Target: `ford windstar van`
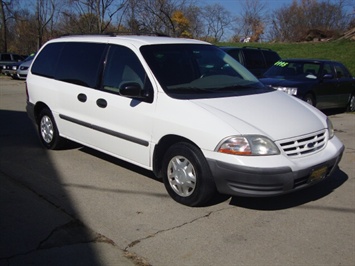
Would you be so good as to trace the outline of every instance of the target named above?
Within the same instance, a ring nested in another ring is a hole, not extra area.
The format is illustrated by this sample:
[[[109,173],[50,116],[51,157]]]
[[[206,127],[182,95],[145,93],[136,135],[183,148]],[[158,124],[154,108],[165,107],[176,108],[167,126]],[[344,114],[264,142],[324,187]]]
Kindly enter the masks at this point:
[[[57,149],[68,139],[153,171],[156,176],[163,179],[167,191],[174,200],[187,206],[204,206],[217,193],[242,196],[263,197],[283,194],[313,185],[331,174],[340,161],[344,148],[340,140],[336,137],[330,120],[322,113],[308,104],[296,98],[264,86],[245,68],[225,52],[211,44],[196,40],[164,37],[142,36],[72,36],[52,40],[46,43],[36,55],[27,77],[27,113],[37,126],[41,141],[47,149]]]

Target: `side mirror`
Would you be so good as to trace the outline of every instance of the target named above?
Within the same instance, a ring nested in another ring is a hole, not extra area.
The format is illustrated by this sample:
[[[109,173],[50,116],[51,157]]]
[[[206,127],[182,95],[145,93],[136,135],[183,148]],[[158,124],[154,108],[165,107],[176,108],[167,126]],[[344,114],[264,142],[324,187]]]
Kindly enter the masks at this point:
[[[332,79],[335,77],[331,74],[325,74],[323,77],[323,79]]]
[[[131,98],[142,99],[146,98],[146,95],[142,95],[143,90],[139,84],[135,82],[126,82],[128,83],[123,83],[120,87],[119,94],[123,96]]]

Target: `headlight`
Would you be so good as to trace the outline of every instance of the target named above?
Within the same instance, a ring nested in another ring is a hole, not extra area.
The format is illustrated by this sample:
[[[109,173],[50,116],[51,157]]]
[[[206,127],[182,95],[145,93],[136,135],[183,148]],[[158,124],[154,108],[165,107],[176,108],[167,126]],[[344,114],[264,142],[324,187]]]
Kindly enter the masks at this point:
[[[329,140],[330,139],[334,137],[334,128],[332,123],[330,119],[328,117],[327,119],[327,127],[329,136]]]
[[[12,70],[17,70],[17,66],[12,66]]]
[[[285,92],[290,95],[297,95],[297,88],[291,87],[273,87],[274,89]]]
[[[269,139],[263,136],[257,135],[250,135],[246,136],[232,136],[225,139],[220,142],[220,144],[216,147],[216,151],[219,152],[228,154],[250,156],[271,155],[275,155],[280,153],[280,152],[276,145]]]

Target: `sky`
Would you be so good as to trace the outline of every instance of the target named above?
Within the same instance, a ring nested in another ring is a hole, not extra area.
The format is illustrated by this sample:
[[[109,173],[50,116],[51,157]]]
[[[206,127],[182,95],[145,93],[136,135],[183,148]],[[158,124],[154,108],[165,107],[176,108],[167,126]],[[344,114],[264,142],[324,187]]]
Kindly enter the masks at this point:
[[[199,0],[197,1],[203,5],[208,5],[217,3],[222,5],[224,7],[234,15],[240,15],[242,5],[245,3],[245,0]],[[260,2],[265,4],[269,12],[273,10],[275,10],[285,6],[289,6],[293,1],[294,0],[259,0]],[[348,9],[350,13],[354,12],[355,4],[355,0],[348,0],[347,4],[346,9]],[[330,0],[330,2],[335,3],[339,3],[339,0]],[[324,0],[318,0],[320,2]],[[298,0],[299,3],[300,0]],[[253,1],[255,0],[250,0]]]
[[[215,4],[217,3],[221,5],[231,12],[234,15],[239,15],[241,11],[241,6],[244,4],[245,0],[199,0],[200,4],[204,3],[206,5]],[[292,0],[258,0],[262,3],[265,4],[268,11],[278,9],[281,7],[290,5],[292,2]]]

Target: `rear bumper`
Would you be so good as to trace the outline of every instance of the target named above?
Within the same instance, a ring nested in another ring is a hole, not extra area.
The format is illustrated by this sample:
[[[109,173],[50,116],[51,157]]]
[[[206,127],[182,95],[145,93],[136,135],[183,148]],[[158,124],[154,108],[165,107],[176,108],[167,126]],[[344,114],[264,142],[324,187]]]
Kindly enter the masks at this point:
[[[292,171],[291,167],[281,167],[268,169],[236,165],[214,160],[208,160],[209,165],[216,184],[217,189],[220,193],[235,196],[247,196],[258,197],[279,195],[287,193],[310,186],[325,178],[310,182],[310,177],[313,171],[326,167],[326,173],[325,177],[329,176],[337,166],[341,159],[344,149],[344,145],[331,159],[319,164],[296,171]]]
[[[36,124],[36,121],[34,109],[34,104],[33,104],[29,102],[27,102],[26,107],[26,111],[28,116],[34,124],[35,122]]]

